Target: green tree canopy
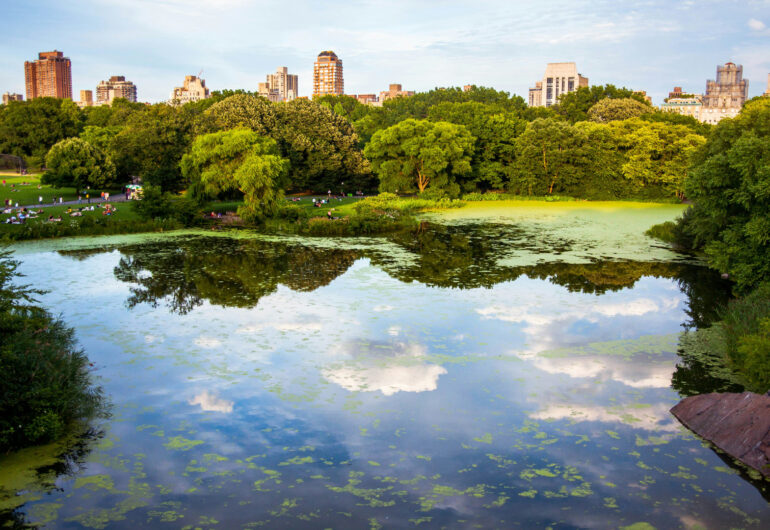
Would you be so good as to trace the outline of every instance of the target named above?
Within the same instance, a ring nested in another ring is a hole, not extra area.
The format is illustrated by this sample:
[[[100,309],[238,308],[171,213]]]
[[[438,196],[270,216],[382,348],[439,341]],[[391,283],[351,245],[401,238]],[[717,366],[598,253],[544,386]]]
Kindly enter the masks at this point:
[[[740,290],[747,290],[770,278],[770,99],[765,98],[747,103],[737,118],[721,120],[713,129],[707,141],[695,154],[693,167],[686,185],[686,196],[695,202],[695,207],[686,218],[686,230],[695,236],[697,245],[703,247],[710,262],[717,269],[730,274]]]
[[[500,111],[498,107],[473,101],[458,103],[443,102],[432,107],[429,112],[429,118],[433,121],[444,121],[465,126],[475,139],[473,158],[471,162],[472,172],[470,176],[462,180],[465,191],[500,189],[506,187],[511,177],[515,155],[515,138],[526,129],[526,122],[514,112]]]
[[[181,164],[182,171],[187,181],[199,181],[206,192],[213,195],[230,190],[237,190],[244,194],[244,205],[238,208],[239,215],[246,221],[259,221],[275,212],[283,193],[281,188],[288,170],[288,161],[281,157],[275,141],[248,129],[241,128],[231,130],[211,133],[197,137],[192,145],[190,153],[183,156]]]
[[[581,164],[583,160],[581,149],[586,139],[582,131],[567,123],[559,120],[549,118],[547,119],[537,119],[529,124],[526,130],[516,139],[516,156],[515,175],[511,182],[511,190],[517,193],[541,195],[564,189],[578,181],[583,173]]]
[[[163,191],[178,191],[185,186],[179,166],[179,162],[191,143],[199,114],[186,106],[176,107],[164,104],[157,104],[149,107],[144,111],[131,114],[125,126],[113,139],[111,155],[122,173],[140,176],[144,183],[161,187]]]
[[[46,156],[46,165],[48,169],[42,178],[42,182],[57,187],[75,187],[77,191],[83,190],[90,186],[98,189],[115,185],[116,172],[114,164],[100,149],[79,138],[70,138],[61,141],[54,145]]]
[[[604,98],[592,106],[588,112],[588,117],[590,121],[602,123],[640,117],[645,114],[649,113],[654,110],[651,105],[639,101],[631,98]]]
[[[445,192],[451,196],[458,196],[460,189],[458,179],[470,173],[474,139],[468,130],[463,126],[445,122],[432,122],[425,120],[408,119],[376,133],[365,149],[366,156],[371,160],[375,173],[380,177],[380,191],[423,192],[428,188]]]
[[[644,97],[640,94],[636,93],[632,90],[625,88],[618,88],[613,85],[609,84],[604,86],[600,86],[580,87],[575,91],[564,94],[560,96],[558,104],[553,107],[556,113],[572,123],[579,121],[584,121],[588,119],[588,112],[593,105],[606,98],[620,99],[621,98],[631,98],[644,103]]]
[[[0,106],[0,153],[11,154],[25,158],[29,166],[38,167],[42,166],[45,157],[52,146],[61,140],[79,135],[82,125],[80,111],[72,101],[53,98],[36,98],[28,101],[14,102]]]

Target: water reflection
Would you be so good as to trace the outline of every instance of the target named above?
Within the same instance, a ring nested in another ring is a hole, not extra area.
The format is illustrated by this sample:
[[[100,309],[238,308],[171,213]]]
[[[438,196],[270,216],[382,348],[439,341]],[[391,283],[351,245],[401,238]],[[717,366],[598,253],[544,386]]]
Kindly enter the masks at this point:
[[[48,254],[28,257],[26,274],[68,287],[48,296],[84,334],[87,346],[106,365],[107,389],[121,401],[121,420],[111,424],[114,447],[100,449],[71,497],[55,496],[62,526],[105,524],[125,528],[166,523],[204,527],[292,527],[440,526],[617,527],[643,521],[661,528],[706,522],[717,527],[757,527],[768,506],[732,470],[679,426],[667,411],[679,398],[668,386],[676,368],[676,341],[683,321],[708,321],[710,308],[726,293],[694,263],[613,261],[515,263],[514,255],[529,233],[519,226],[428,226],[384,240],[232,239],[201,236],[115,248],[116,253],[74,262]],[[94,279],[105,286],[85,309],[76,295]],[[580,245],[572,237],[556,250]],[[48,503],[29,501],[28,511]],[[115,487],[97,489],[97,479]]]
[[[509,265],[505,258],[522,246],[532,244],[520,238],[519,229],[509,225],[467,225],[457,226],[423,223],[419,230],[389,236],[389,241],[415,259],[406,260],[377,244],[355,248],[315,246],[291,242],[205,237],[176,238],[173,244],[161,242],[119,247],[122,257],[114,272],[117,279],[132,284],[128,307],[146,303],[155,307],[161,301],[174,312],[185,314],[206,301],[225,307],[254,307],[263,296],[274,293],[279,283],[299,292],[312,291],[328,284],[345,272],[358,259],[365,257],[393,277],[404,282],[418,282],[427,286],[473,289],[513,281],[522,276],[546,280],[571,292],[601,294],[632,287],[643,277],[672,278],[689,297],[687,326],[702,327],[716,318],[714,312],[729,296],[729,284],[707,269],[687,261],[638,261],[598,260],[586,263],[548,262],[524,266]],[[76,260],[94,255],[94,249],[59,252]],[[383,304],[378,309],[387,310],[390,306]]]
[[[378,391],[387,396],[400,392],[423,392],[436,390],[439,377],[448,372],[443,366],[424,362],[427,351],[423,345],[400,342],[373,342],[349,341],[335,348],[334,356],[351,359],[322,369],[323,377],[349,391],[365,391],[374,392]],[[399,331],[391,328],[387,334],[397,335]]]

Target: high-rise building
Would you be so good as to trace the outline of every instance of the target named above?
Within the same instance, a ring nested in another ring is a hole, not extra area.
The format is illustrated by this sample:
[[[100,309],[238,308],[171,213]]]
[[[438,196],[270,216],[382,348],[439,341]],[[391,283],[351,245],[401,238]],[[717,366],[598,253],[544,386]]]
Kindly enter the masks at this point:
[[[768,75],[767,88],[766,92],[765,90],[764,96],[766,96],[770,97],[770,72]]]
[[[25,80],[27,100],[39,97],[72,98],[71,62],[69,58],[64,57],[62,52],[56,50],[49,52],[40,52],[38,61],[25,61]]]
[[[93,106],[93,91],[89,90],[80,90],[80,98],[77,104],[80,108],[89,107]]]
[[[581,87],[588,87],[589,79],[583,76],[577,72],[576,63],[572,62],[566,62],[562,63],[548,63],[544,76],[542,81],[536,82],[535,87],[529,89],[529,106],[534,107],[549,107],[558,103],[559,96],[576,90]]]
[[[742,78],[743,66],[729,62],[722,66],[717,66],[717,80],[708,80],[706,86],[706,92],[703,98],[700,121],[707,123],[715,124],[725,118],[733,118],[739,113],[748,98],[748,80]]]
[[[258,83],[258,94],[263,97],[267,98],[270,102],[279,102],[283,100],[277,88],[271,88],[269,81],[264,83]]]
[[[186,75],[185,79],[182,87],[175,87],[171,94],[170,100],[172,104],[183,104],[209,98],[211,94],[205,84],[205,80],[193,75]]]
[[[100,81],[96,88],[96,101],[97,105],[107,104],[110,105],[115,98],[123,98],[131,102],[137,102],[137,87],[130,81],[126,81],[125,76],[111,76],[109,81]]]
[[[413,91],[404,91],[401,84],[389,84],[389,90],[380,92],[380,102],[382,102],[399,97],[409,97],[414,95],[416,93]]]
[[[340,95],[344,94],[343,64],[333,51],[322,51],[318,56],[314,66],[313,91],[313,97],[328,95]]]
[[[266,77],[267,85],[268,89],[276,91],[281,101],[291,101],[297,98],[298,94],[298,76],[296,75],[288,74],[288,67],[278,67],[275,74],[268,74]]]
[[[11,93],[6,92],[2,96],[2,104],[6,105],[7,104],[12,101],[23,101],[23,97],[21,94]]]

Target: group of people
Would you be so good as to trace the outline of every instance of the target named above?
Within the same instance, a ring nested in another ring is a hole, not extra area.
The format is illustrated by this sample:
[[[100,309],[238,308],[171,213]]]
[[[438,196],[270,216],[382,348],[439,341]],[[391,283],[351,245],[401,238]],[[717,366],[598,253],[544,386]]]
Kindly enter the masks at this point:
[[[43,213],[43,210],[36,210],[38,211],[30,210],[25,207],[20,208],[17,213],[14,214],[13,208],[6,207],[2,213],[5,214],[13,214],[5,220],[5,224],[24,224],[27,219],[35,219],[39,215]]]

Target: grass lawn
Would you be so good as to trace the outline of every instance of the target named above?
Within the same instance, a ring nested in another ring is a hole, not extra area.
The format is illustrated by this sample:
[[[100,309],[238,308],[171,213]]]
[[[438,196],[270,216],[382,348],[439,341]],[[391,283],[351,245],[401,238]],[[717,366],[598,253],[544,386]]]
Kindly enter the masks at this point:
[[[0,175],[0,181],[5,180],[5,185],[0,186],[0,205],[3,205],[6,199],[11,199],[12,203],[21,206],[29,206],[38,205],[41,195],[45,204],[51,204],[52,200],[61,198],[65,201],[77,200],[78,195],[74,188],[53,188],[47,185],[40,184],[41,174],[22,175],[8,173]],[[88,192],[93,197],[99,197],[102,190],[92,190]],[[103,190],[114,194],[120,190]],[[82,194],[85,203],[85,193]]]
[[[292,197],[288,197],[287,201],[291,204],[295,205],[310,213],[314,217],[326,217],[327,211],[332,210],[333,217],[346,217],[354,213],[353,206],[362,199],[358,198],[345,197],[340,200],[336,199],[331,199],[327,204],[323,204],[319,207],[313,207],[313,196],[303,196],[297,201],[291,202]],[[314,197],[325,200],[329,197],[319,195]]]
[[[77,207],[65,205],[42,208],[43,214],[38,214],[37,218],[25,220],[27,224],[31,224],[48,223],[49,216],[62,217],[61,223],[78,223],[83,219],[90,217],[95,218],[99,218],[108,217],[114,220],[129,221],[139,220],[139,217],[133,208],[133,202],[129,201],[114,204],[118,209],[109,216],[103,215],[104,209],[94,204],[94,211],[83,211],[81,216],[72,216],[67,213],[67,210],[78,211]],[[6,224],[5,221],[12,215],[16,215],[16,209],[13,214],[0,214],[0,234],[13,232],[15,230],[21,230],[23,225]],[[30,209],[35,211],[35,208]]]

